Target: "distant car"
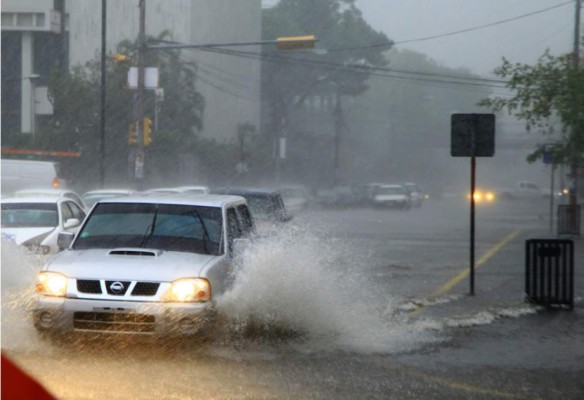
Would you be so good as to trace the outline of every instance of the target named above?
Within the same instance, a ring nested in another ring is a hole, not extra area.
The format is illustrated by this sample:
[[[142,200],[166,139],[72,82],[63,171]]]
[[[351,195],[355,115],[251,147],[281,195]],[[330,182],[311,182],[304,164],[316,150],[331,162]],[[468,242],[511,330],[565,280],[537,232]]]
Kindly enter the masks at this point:
[[[34,326],[46,337],[64,337],[63,333],[93,333],[146,335],[154,337],[195,335],[204,330],[215,314],[215,305],[232,285],[237,269],[239,252],[254,235],[254,224],[245,200],[241,197],[200,195],[196,196],[179,194],[155,196],[138,195],[102,200],[95,204],[76,236],[61,234],[60,245],[67,248],[44,265],[37,276],[36,293],[32,307]]]
[[[92,207],[97,201],[110,198],[129,196],[135,192],[133,190],[119,189],[100,189],[96,190],[89,191],[83,194],[82,197],[85,203],[88,207]]]
[[[211,193],[216,194],[226,194],[240,196],[246,199],[256,224],[257,228],[260,233],[271,233],[282,223],[290,221],[292,217],[288,212],[286,208],[280,192],[276,190],[264,188],[240,187],[221,187],[211,189]]]
[[[35,196],[33,197],[18,197],[2,199],[1,204],[1,221],[2,237],[13,241],[18,245],[24,246],[36,253],[43,254],[55,253],[59,250],[57,244],[59,234],[63,232],[75,233],[79,228],[86,215],[80,205],[72,199],[60,197],[47,197]]]
[[[495,202],[496,200],[496,196],[495,191],[494,191],[490,189],[480,188],[476,188],[474,193],[474,197],[475,203],[486,204],[490,204]],[[466,195],[468,200],[469,198],[469,201],[471,197],[470,193]]]
[[[405,187],[399,184],[385,184],[379,185],[375,188],[372,198],[373,204],[380,207],[387,207],[398,208],[403,210],[407,210],[411,208],[411,199]]]
[[[82,197],[72,190],[55,188],[44,189],[36,188],[28,189],[21,190],[14,192],[13,197],[34,197],[38,196],[43,197],[52,197],[67,198],[72,199],[78,203],[84,210],[85,212],[89,211],[89,207],[82,198]]]
[[[303,210],[309,207],[311,203],[311,196],[306,188],[302,186],[289,186],[278,188],[284,202],[286,209],[291,212],[298,212]]]
[[[202,194],[207,194],[211,191],[208,186],[182,186],[178,187],[158,188],[151,189],[146,191],[146,193],[179,193]]]

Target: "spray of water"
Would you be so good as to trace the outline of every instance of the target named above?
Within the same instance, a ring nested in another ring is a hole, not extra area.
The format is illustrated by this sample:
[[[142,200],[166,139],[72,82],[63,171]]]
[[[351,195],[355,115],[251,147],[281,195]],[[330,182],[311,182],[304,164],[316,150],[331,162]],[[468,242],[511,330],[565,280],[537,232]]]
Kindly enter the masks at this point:
[[[1,245],[2,252],[1,257],[1,290],[2,312],[1,316],[2,338],[2,349],[22,351],[38,348],[38,340],[33,327],[29,310],[33,292],[36,273],[46,261],[46,257],[33,254],[25,248],[17,246],[14,242],[3,238]]]
[[[355,248],[356,244],[348,240],[317,236],[295,226],[269,238],[262,239],[247,251],[234,288],[222,301],[219,306],[220,311],[238,332],[247,332],[260,337],[275,335],[297,334],[301,338],[304,348],[357,351],[362,352],[385,352],[406,351],[423,343],[435,341],[435,326],[423,328],[411,322],[398,309],[401,299],[392,296],[374,282],[374,277],[368,267],[372,263]]]

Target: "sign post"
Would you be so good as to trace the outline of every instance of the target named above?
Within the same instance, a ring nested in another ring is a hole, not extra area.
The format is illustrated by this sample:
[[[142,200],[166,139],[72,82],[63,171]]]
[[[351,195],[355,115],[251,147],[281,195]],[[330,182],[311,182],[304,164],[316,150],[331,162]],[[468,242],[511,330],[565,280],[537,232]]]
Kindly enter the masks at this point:
[[[451,156],[456,157],[471,157],[471,179],[470,202],[470,295],[474,295],[475,277],[475,208],[476,157],[491,157],[494,155],[495,143],[494,139],[495,127],[495,118],[494,114],[452,114],[451,119]]]

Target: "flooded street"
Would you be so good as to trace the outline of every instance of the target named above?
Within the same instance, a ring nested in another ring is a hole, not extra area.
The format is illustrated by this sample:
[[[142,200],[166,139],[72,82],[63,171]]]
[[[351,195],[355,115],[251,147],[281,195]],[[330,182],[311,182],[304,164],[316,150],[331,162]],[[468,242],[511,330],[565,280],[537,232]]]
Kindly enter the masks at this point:
[[[576,399],[584,393],[580,379],[584,365],[579,340],[583,337],[581,299],[574,311],[542,315],[522,301],[523,237],[546,226],[538,217],[526,214],[523,222],[495,218],[496,214],[479,214],[477,249],[481,255],[515,229],[521,233],[477,270],[477,295],[469,298],[466,279],[436,298],[432,294],[464,268],[468,258],[467,218],[464,205],[438,199],[409,212],[380,210],[311,211],[300,215],[277,237],[263,238],[249,254],[234,289],[218,303],[219,319],[207,336],[178,343],[138,340],[133,337],[86,339],[56,344],[39,340],[27,312],[32,277],[43,261],[3,242],[2,253],[2,349],[61,399],[175,399],[200,398],[228,399],[482,398],[549,398]]]

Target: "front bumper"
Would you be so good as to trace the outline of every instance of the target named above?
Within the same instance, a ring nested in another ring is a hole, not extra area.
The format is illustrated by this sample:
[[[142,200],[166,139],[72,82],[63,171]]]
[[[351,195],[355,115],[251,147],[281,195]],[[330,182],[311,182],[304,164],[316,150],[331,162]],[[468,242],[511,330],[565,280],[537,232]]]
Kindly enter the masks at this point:
[[[170,336],[187,336],[195,334],[205,327],[213,316],[213,307],[211,303],[180,303],[142,302],[78,299],[43,296],[38,295],[33,310],[33,318],[35,327],[40,331],[56,333],[72,333],[76,332],[118,334],[127,334],[144,335],[165,337]]]

